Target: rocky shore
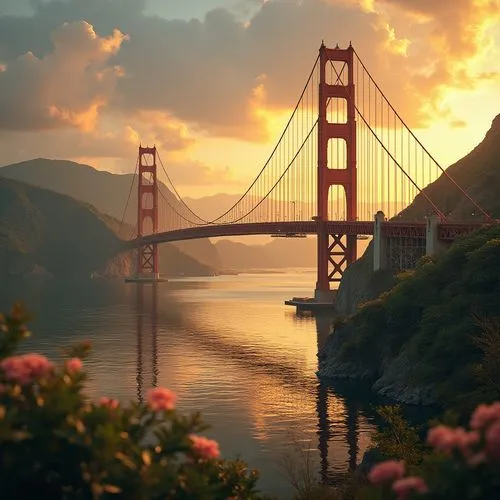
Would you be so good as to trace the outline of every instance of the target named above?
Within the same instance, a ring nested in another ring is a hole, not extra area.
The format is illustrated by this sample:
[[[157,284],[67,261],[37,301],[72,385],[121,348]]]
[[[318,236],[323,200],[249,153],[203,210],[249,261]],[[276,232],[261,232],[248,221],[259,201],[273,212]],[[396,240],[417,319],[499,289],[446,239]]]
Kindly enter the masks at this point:
[[[319,363],[318,376],[323,379],[339,379],[357,381],[362,381],[371,385],[372,389],[379,394],[390,398],[401,403],[415,405],[431,405],[436,404],[436,396],[432,385],[419,385],[414,379],[414,369],[413,365],[404,352],[391,361],[387,362],[381,373],[372,367],[353,359],[346,359],[343,348],[344,342],[351,333],[350,328],[341,326],[336,328],[330,336],[322,350],[318,353]]]

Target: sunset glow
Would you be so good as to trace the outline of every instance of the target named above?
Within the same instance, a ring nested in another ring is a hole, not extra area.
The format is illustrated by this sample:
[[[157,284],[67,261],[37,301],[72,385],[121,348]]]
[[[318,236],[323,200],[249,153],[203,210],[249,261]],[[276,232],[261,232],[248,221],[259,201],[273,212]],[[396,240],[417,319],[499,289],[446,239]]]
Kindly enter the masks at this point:
[[[391,102],[433,154],[445,167],[463,156],[479,142],[499,110],[499,3],[476,0],[408,3],[395,0],[305,0],[301,2],[207,0],[192,6],[185,2],[134,2],[128,10],[115,0],[107,6],[87,8],[87,2],[76,0],[60,3],[56,0],[37,4],[36,9],[9,1],[0,7],[0,84],[2,117],[0,121],[1,165],[38,157],[63,158],[87,162],[99,169],[122,173],[134,171],[137,143],[156,144],[173,180],[187,197],[200,197],[218,192],[241,193],[262,167],[292,111],[323,38],[329,46],[346,46],[350,41]],[[23,27],[15,34],[1,28],[16,16]],[[31,26],[39,26],[36,35]]]

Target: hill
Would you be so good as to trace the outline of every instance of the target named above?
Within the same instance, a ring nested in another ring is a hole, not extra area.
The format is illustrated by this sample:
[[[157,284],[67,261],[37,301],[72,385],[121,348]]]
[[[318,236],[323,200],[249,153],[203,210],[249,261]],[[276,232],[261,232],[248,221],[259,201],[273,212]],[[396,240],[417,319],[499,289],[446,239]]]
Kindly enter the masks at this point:
[[[500,224],[478,231],[454,243],[448,251],[438,258],[423,257],[416,269],[395,277],[388,271],[373,272],[372,249],[346,271],[337,296],[337,308],[351,315],[338,320],[335,328],[320,356],[320,376],[371,380],[376,391],[405,402],[421,404],[436,403],[444,407],[469,408],[478,402],[500,398],[500,308],[498,304],[500,289]],[[497,116],[482,142],[470,153],[449,168],[450,175],[488,212],[497,219],[500,215],[500,199],[497,193],[500,186],[500,116]],[[425,190],[450,220],[476,220],[481,217],[462,193],[443,175]],[[418,219],[425,217],[428,207],[423,195],[419,195],[399,216],[403,219]]]
[[[309,237],[300,239],[288,238],[276,238],[264,245],[249,245],[228,240],[221,240],[216,242],[215,246],[222,262],[226,268],[240,270],[297,267],[314,267],[316,262],[316,242],[315,237]]]
[[[123,241],[114,233],[120,221],[100,213],[90,205],[78,202],[68,196],[0,177],[0,279],[4,282],[10,279],[46,279],[55,278],[67,280],[87,279],[92,276],[121,276],[129,274],[135,264],[134,252],[119,252],[123,247]],[[210,273],[210,269],[181,253],[178,249],[165,245],[162,250],[163,264],[161,271],[167,274],[190,273],[194,272],[204,274]]]
[[[103,171],[99,171],[90,166],[64,160],[39,159],[32,160],[5,166],[0,168],[0,176],[23,182],[63,194],[92,205],[100,212],[121,221],[133,178],[133,174],[118,175]],[[197,260],[211,267],[218,267],[220,263],[216,250],[208,239],[173,243],[178,249]],[[131,196],[124,221],[132,226],[136,224],[137,204],[136,196]],[[167,193],[170,198],[169,202],[175,204],[175,199],[165,185],[161,191]],[[137,181],[133,184],[137,188]]]
[[[490,129],[481,143],[468,154],[447,169],[447,173],[487,212],[495,218],[500,218],[500,198],[497,193],[500,188],[500,114],[493,121]],[[450,220],[480,220],[485,217],[474,206],[445,175],[441,175],[437,180],[425,188],[424,191]],[[421,219],[429,213],[429,206],[423,195],[419,194],[414,200],[400,215],[400,219],[413,220]]]
[[[237,195],[221,193],[220,193],[200,198],[191,198],[187,197],[183,199],[189,207],[196,213],[203,214],[206,220],[213,220],[220,216],[227,210],[230,208],[240,199],[241,195]]]
[[[482,142],[463,158],[448,168],[448,172],[484,210],[495,218],[500,218],[500,198],[497,193],[500,189],[500,114],[493,121]],[[394,282],[390,272],[386,271],[373,274],[373,253],[370,245],[365,255],[347,269],[340,285],[336,300],[337,309],[343,313],[353,313],[359,304],[376,297],[383,291],[387,290]],[[426,187],[424,191],[450,220],[484,220],[484,218],[472,204],[445,175],[441,175],[435,182]],[[408,207],[396,217],[402,220],[423,220],[429,213],[429,204],[423,195],[419,194]]]
[[[500,306],[498,299],[500,292],[500,225],[482,229],[456,242],[447,252],[437,259],[424,257],[416,270],[402,274],[393,288],[376,299],[365,303],[349,318],[339,321],[320,356],[320,376],[372,380],[375,389],[381,393],[411,404],[439,404],[445,407],[465,407],[500,398]]]
[[[68,279],[89,277],[91,273],[104,266],[122,248],[123,242],[117,237],[97,211],[90,206],[75,202],[71,198],[0,177],[0,273],[3,277],[26,276],[31,273]]]

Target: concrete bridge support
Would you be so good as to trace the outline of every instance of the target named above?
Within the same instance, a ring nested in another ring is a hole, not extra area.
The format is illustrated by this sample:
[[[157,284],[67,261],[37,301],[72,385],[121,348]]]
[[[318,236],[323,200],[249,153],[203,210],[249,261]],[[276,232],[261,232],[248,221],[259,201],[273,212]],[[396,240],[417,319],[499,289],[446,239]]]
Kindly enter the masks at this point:
[[[433,256],[438,255],[445,251],[449,245],[439,239],[439,231],[440,219],[436,214],[426,218],[426,255]]]
[[[439,232],[441,221],[437,215],[432,215],[426,219],[425,243],[422,237],[408,235],[388,236],[384,235],[382,226],[385,221],[385,214],[380,211],[375,215],[374,226],[373,249],[373,271],[388,269],[394,271],[398,271],[415,267],[417,261],[422,255],[435,256],[440,254],[446,250],[449,246],[450,242],[441,240]]]
[[[385,220],[385,215],[382,211],[378,211],[375,217],[374,227],[373,246],[373,271],[383,270],[388,268],[387,247],[387,241],[382,232],[382,224]]]

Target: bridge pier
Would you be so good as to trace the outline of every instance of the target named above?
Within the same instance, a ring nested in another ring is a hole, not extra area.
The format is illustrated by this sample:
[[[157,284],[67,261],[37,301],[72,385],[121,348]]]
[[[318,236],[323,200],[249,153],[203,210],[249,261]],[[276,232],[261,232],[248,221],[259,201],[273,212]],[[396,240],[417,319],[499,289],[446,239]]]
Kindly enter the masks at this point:
[[[439,239],[439,232],[440,218],[436,215],[432,215],[426,218],[426,255],[431,256],[438,255],[446,250],[449,245]]]
[[[373,237],[373,271],[385,270],[398,271],[414,268],[418,259],[424,255],[433,256],[441,255],[450,245],[452,240],[443,240],[440,236],[440,231],[441,219],[436,214],[426,218],[426,223],[425,232],[414,233],[401,227],[397,232],[392,231],[389,235],[384,234],[383,227],[385,220],[385,215],[381,210],[375,215]]]
[[[385,215],[382,211],[378,211],[375,216],[374,228],[373,245],[373,270],[376,271],[383,270],[387,269],[388,265],[387,252],[387,242],[382,232],[382,224],[385,220]]]

